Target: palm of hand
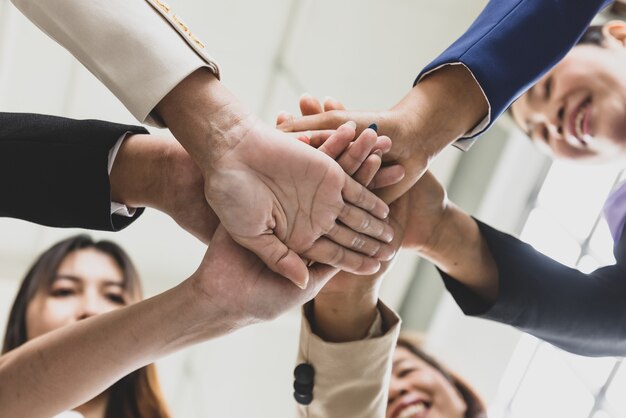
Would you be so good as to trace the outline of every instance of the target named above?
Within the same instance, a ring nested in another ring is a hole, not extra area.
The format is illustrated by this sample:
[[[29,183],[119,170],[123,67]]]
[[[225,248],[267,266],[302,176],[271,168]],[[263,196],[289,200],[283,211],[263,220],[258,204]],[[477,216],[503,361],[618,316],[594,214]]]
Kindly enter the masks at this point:
[[[409,191],[406,195],[408,201],[409,212],[403,240],[402,247],[414,249],[418,251],[431,242],[440,223],[443,218],[448,202],[445,188],[440,184],[430,171],[427,171]]]
[[[318,265],[312,267],[309,285],[306,290],[301,290],[278,274],[271,271],[256,255],[237,244],[220,224],[213,237],[212,242],[196,274],[197,278],[196,283],[200,294],[204,295],[209,303],[220,308],[225,319],[233,321],[232,325],[234,329],[256,322],[274,319],[289,309],[302,304],[313,298],[336,270],[328,266]]]
[[[316,240],[330,230],[344,207],[342,198],[345,176],[339,165],[327,156],[277,131],[262,129],[248,131],[238,144],[220,158],[216,164],[218,172],[205,187],[205,193],[208,201],[219,217],[221,222],[237,242],[252,250],[271,266],[277,266],[276,271],[285,275],[300,258],[292,251],[287,254],[288,248],[298,253],[304,253],[313,246]],[[282,241],[286,246],[275,245],[277,240]]]

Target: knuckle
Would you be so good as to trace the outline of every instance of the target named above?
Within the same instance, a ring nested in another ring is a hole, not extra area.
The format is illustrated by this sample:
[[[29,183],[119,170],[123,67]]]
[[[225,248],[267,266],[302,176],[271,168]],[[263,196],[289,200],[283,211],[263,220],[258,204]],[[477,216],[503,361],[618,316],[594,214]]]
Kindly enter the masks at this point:
[[[362,219],[361,223],[360,228],[362,231],[367,231],[371,224],[371,221],[370,216],[366,216]]]

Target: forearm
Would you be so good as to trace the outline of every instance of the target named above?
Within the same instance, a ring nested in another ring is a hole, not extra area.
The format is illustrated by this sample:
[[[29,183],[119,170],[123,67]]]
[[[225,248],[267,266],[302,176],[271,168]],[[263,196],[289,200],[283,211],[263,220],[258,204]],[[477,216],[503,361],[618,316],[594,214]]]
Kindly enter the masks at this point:
[[[308,406],[298,405],[298,417],[364,417],[371,418],[384,416],[387,398],[388,386],[391,373],[391,361],[400,328],[400,318],[380,301],[377,307],[383,327],[382,334],[375,337],[348,342],[336,343],[326,341],[311,331],[310,322],[303,318],[297,364],[309,363],[315,371],[312,403]],[[309,306],[305,304],[304,311],[306,312]],[[346,402],[347,398],[355,401]]]
[[[133,135],[125,139],[116,157],[109,177],[111,186],[111,200],[133,207],[148,207],[156,209],[169,215],[182,227],[204,242],[208,244],[219,223],[219,219],[206,201],[204,194],[204,180],[197,166],[181,145],[172,138],[157,137],[152,135]]]
[[[365,338],[377,315],[378,291],[373,289],[356,290],[352,292],[346,292],[330,293],[323,289],[314,300],[311,319],[313,331],[326,342],[343,342],[356,341]],[[331,280],[341,280],[340,275],[349,275],[343,271]]]
[[[127,308],[85,320],[39,337],[4,355],[0,360],[0,402],[4,416],[49,417],[83,403],[99,394],[125,375],[164,356],[191,344],[231,332],[230,323],[226,322],[217,309],[208,309],[189,280],[160,295]]]
[[[90,229],[120,230],[137,218],[111,217],[110,183],[108,173],[109,152],[126,132],[146,133],[144,128],[95,120],[76,120],[46,115],[15,113],[0,113],[0,176],[3,180],[0,184],[0,194],[4,197],[0,202],[0,216],[13,217],[54,227],[78,227]],[[19,178],[19,188],[14,180]]]
[[[466,213],[452,204],[448,204],[444,215],[427,245],[423,246],[420,250],[421,255],[435,264],[438,268],[465,285],[486,301],[493,302],[497,298],[499,281],[497,265],[475,220]]]
[[[488,114],[488,104],[480,87],[468,69],[461,65],[449,65],[434,71],[417,84],[413,88],[391,111],[395,116],[397,125],[406,125],[415,132],[410,132],[411,136],[420,139],[413,142],[414,152],[421,152],[430,158],[435,156],[446,146],[460,138],[475,127]]]
[[[171,8],[167,13],[156,1],[138,0],[12,0],[13,4],[36,25],[71,53],[107,87],[130,111],[140,121],[161,123],[158,119],[154,120],[150,115],[155,105],[182,80],[198,68],[205,67],[218,74],[217,64],[207,55],[204,45],[187,29],[181,33],[176,29],[182,29],[179,17],[175,18]]]
[[[247,126],[246,122],[250,116],[249,112],[241,105],[233,94],[210,72],[204,69],[200,69],[188,76],[160,101],[156,108],[156,112],[200,167],[208,167],[234,145],[229,138],[241,138]]]

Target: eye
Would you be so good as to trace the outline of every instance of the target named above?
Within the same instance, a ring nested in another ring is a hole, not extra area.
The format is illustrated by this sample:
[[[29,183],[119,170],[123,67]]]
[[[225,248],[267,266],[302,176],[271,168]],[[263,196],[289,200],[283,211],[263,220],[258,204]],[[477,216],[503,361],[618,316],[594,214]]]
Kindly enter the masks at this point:
[[[398,375],[399,378],[402,378],[417,370],[418,369],[412,368],[406,368],[408,369],[404,369],[399,372]]]
[[[106,296],[108,300],[118,305],[126,305],[126,303],[125,299],[122,295],[116,294],[107,294]]]
[[[51,295],[54,297],[59,297],[59,298],[72,296],[76,293],[73,289],[69,288],[58,288],[51,291]]]
[[[546,80],[544,89],[545,99],[547,100],[549,99],[552,92],[552,78],[550,77]]]

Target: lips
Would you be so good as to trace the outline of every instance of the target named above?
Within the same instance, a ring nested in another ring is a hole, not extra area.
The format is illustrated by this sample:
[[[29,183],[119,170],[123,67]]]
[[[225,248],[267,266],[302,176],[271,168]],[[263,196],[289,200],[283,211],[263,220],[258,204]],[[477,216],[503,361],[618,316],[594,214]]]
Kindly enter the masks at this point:
[[[407,403],[402,403],[396,408],[391,416],[393,418],[424,418],[427,416],[429,407],[430,407],[425,401],[421,400],[417,400]]]
[[[574,137],[578,142],[584,146],[587,146],[587,142],[586,137],[590,136],[589,132],[591,112],[591,97],[587,97],[578,104],[570,114],[568,120],[568,134]]]

